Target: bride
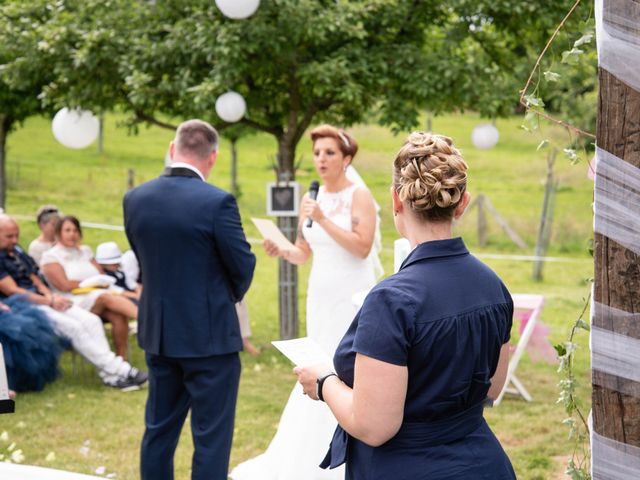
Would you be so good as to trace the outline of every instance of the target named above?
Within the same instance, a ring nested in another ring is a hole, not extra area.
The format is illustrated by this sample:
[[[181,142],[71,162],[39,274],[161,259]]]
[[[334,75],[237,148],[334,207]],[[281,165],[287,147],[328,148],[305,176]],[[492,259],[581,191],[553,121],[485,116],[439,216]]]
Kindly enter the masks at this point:
[[[379,233],[377,236],[377,206],[371,194],[350,164],[358,149],[356,141],[347,133],[332,126],[322,125],[311,131],[314,164],[322,184],[315,201],[308,194],[303,197],[295,251],[281,252],[274,243],[265,240],[265,249],[271,257],[281,257],[294,264],[304,264],[313,252],[313,262],[308,283],[307,300],[307,332],[331,357],[357,311],[352,300],[352,295],[370,289],[381,272],[377,254],[379,247]],[[265,453],[238,465],[230,474],[232,480],[343,480],[344,467],[333,470],[323,470],[318,467],[325,455],[337,422],[325,403],[312,401],[304,396],[300,385],[296,384],[283,411],[277,431]]]

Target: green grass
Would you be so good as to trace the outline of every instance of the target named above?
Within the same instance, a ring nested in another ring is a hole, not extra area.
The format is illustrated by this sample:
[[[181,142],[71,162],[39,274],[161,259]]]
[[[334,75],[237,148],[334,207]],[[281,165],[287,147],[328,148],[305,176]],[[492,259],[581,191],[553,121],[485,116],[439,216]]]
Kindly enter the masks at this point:
[[[115,126],[119,118],[107,117],[104,154],[97,154],[94,147],[79,151],[67,150],[53,140],[48,119],[34,118],[9,137],[7,174],[9,182],[7,212],[32,218],[39,204],[53,203],[84,221],[121,225],[121,198],[126,190],[128,169],[135,169],[136,184],[152,178],[162,170],[164,154],[173,133],[155,128],[144,129],[134,138]],[[62,357],[63,377],[42,392],[19,394],[16,414],[0,416],[0,432],[6,430],[26,456],[26,463],[92,474],[101,465],[121,479],[137,479],[139,443],[142,434],[145,391],[124,394],[103,387],[89,365],[81,361],[82,371],[73,375],[69,352]],[[498,121],[501,139],[495,150],[479,151],[470,146],[470,131],[480,121],[475,115],[450,115],[434,119],[434,130],[454,137],[470,167],[470,192],[485,194],[530,247],[524,251],[513,245],[494,221],[489,220],[489,244],[478,248],[475,214],[466,215],[455,227],[474,253],[532,254],[542,203],[546,170],[545,153],[535,151],[539,140],[518,129],[520,118]],[[580,313],[594,267],[586,249],[591,233],[592,184],[586,177],[586,165],[572,166],[559,156],[555,168],[560,187],[556,199],[552,241],[548,254],[572,260],[545,264],[543,283],[531,281],[532,263],[501,259],[484,259],[501,276],[512,292],[544,294],[547,299],[542,318],[550,327],[553,344],[567,339],[571,323]],[[265,350],[257,359],[243,355],[243,368],[231,465],[258,454],[267,447],[294,382],[290,365],[268,345],[278,334],[276,263],[255,246],[259,264],[248,299],[254,342]],[[562,407],[555,403],[558,395],[556,366],[532,363],[525,354],[517,372],[535,399],[531,404],[509,397],[497,408],[485,414],[513,462],[519,479],[553,479],[570,453]],[[390,164],[403,139],[380,127],[366,125],[352,129],[361,147],[354,163],[382,207],[383,263],[388,274],[392,271],[394,230],[389,196]],[[240,205],[248,237],[259,236],[247,218],[265,215],[265,183],[274,179],[271,163],[277,145],[270,136],[256,135],[239,141]],[[581,336],[576,369],[580,383],[578,396],[588,411],[590,401],[589,359],[586,334]],[[192,447],[188,425],[184,430],[176,457],[176,478],[188,477]],[[229,189],[229,145],[223,141],[219,161],[210,180],[223,188]],[[314,177],[309,141],[305,138],[297,151],[303,162],[297,176],[304,189]],[[102,241],[115,240],[124,249],[127,241],[121,232],[85,228],[85,243],[93,247]],[[37,235],[36,223],[26,218],[20,222],[24,247]],[[304,304],[308,266],[300,268],[300,318],[304,319]],[[143,354],[136,346],[132,347],[133,364],[143,366]],[[55,460],[45,461],[48,453],[55,452]],[[89,451],[80,451],[87,440]]]

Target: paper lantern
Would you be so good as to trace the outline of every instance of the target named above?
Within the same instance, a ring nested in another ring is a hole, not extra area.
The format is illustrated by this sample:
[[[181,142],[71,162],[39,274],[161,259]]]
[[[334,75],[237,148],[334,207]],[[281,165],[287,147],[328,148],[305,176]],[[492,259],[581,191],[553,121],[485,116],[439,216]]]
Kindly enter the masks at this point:
[[[471,140],[474,146],[479,149],[489,149],[494,147],[497,143],[499,139],[499,133],[497,129],[494,125],[490,124],[481,124],[474,128],[473,132],[472,130]]]
[[[222,13],[227,17],[233,19],[244,19],[250,17],[257,9],[260,3],[260,0],[216,0],[215,3]]]
[[[97,139],[99,133],[100,125],[99,119],[93,115],[90,111],[82,110],[70,110],[65,107],[58,111],[55,115],[52,122],[52,131],[55,138],[63,145],[69,148],[80,149],[87,147]]]
[[[230,91],[218,97],[215,104],[215,110],[218,116],[223,120],[227,122],[232,123],[239,121],[244,115],[246,111],[246,103],[243,97],[238,92]]]

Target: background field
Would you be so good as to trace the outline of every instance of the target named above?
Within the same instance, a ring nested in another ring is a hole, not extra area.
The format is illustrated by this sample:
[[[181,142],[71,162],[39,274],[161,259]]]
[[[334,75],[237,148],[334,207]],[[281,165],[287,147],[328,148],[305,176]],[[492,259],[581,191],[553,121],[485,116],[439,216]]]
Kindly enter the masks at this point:
[[[479,249],[476,234],[477,222],[473,210],[456,225],[456,233],[463,236],[470,249],[498,272],[512,292],[545,294],[546,302],[542,318],[551,328],[551,343],[564,341],[588,294],[593,267],[587,244],[592,235],[592,187],[585,162],[573,166],[559,155],[555,169],[559,184],[555,207],[552,241],[548,255],[561,258],[544,266],[544,282],[531,281],[532,263],[496,257],[494,255],[532,255],[542,206],[547,153],[535,151],[540,139],[519,129],[520,118],[498,121],[501,139],[495,150],[479,151],[470,144],[470,133],[480,120],[474,114],[435,117],[433,130],[452,136],[469,164],[471,195],[485,194],[529,246],[525,251],[517,248],[490,218],[488,246]],[[127,171],[134,168],[136,184],[153,178],[162,171],[164,155],[173,132],[153,128],[141,130],[139,136],[128,136],[125,130],[117,127],[118,117],[106,118],[104,154],[98,154],[94,146],[82,151],[67,150],[53,140],[48,119],[34,118],[9,137],[7,174],[9,182],[7,212],[20,218],[23,247],[38,234],[33,217],[39,204],[56,203],[66,213],[77,215],[83,221],[122,225],[121,200],[127,186]],[[26,463],[92,473],[101,465],[120,479],[137,479],[139,444],[142,432],[145,391],[124,394],[104,388],[87,363],[76,361],[77,372],[73,373],[70,353],[62,357],[63,377],[42,392],[20,394],[16,414],[0,416],[0,432],[5,430],[26,456]],[[278,334],[276,262],[266,257],[258,244],[253,246],[258,258],[256,274],[248,299],[254,343],[264,348],[262,354],[255,358],[242,354],[243,371],[231,464],[235,464],[264,450],[277,426],[279,415],[294,383],[291,366],[268,345]],[[485,415],[513,462],[519,479],[542,479],[558,477],[570,452],[562,407],[556,404],[558,379],[555,366],[531,362],[525,354],[518,374],[534,397],[532,404],[511,397]],[[361,147],[354,163],[381,206],[383,242],[382,260],[387,274],[392,273],[394,230],[389,198],[390,166],[405,134],[396,136],[380,126],[364,125],[351,129]],[[272,160],[276,147],[275,140],[265,135],[254,135],[239,141],[240,207],[248,237],[259,236],[248,220],[250,216],[265,216],[265,183],[273,180]],[[583,334],[576,367],[580,383],[578,396],[588,410],[590,399],[588,341]],[[189,429],[185,428],[176,458],[176,478],[187,478],[192,450]],[[305,189],[314,176],[309,140],[305,139],[298,148],[301,163],[297,178]],[[229,145],[223,140],[219,160],[209,181],[229,189]],[[94,248],[101,241],[116,240],[123,249],[128,246],[122,232],[85,228],[85,243]],[[308,265],[300,268],[300,316],[303,320]],[[143,366],[143,356],[133,341],[133,364]],[[561,139],[561,133],[549,129],[547,135]],[[44,460],[53,451],[55,459]]]

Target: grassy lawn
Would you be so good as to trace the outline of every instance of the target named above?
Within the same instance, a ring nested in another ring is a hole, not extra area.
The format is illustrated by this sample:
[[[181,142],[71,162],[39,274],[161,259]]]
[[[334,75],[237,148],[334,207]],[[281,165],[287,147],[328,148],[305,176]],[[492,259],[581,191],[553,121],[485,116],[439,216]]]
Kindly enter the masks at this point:
[[[485,260],[502,278],[513,293],[540,293],[547,299],[541,319],[551,328],[551,343],[566,340],[571,324],[579,314],[590,287],[593,265],[586,248],[591,234],[592,183],[587,179],[585,163],[574,166],[559,156],[554,170],[559,181],[551,245],[548,254],[564,260],[545,264],[543,282],[531,281],[532,263],[487,255],[532,255],[542,205],[547,154],[535,150],[540,140],[518,129],[519,119],[497,121],[502,140],[494,150],[478,151],[470,143],[470,132],[480,119],[471,114],[436,117],[433,130],[453,137],[470,166],[470,193],[486,195],[529,246],[525,251],[513,244],[490,217],[488,246],[478,247],[475,213],[465,216],[455,228],[473,252]],[[136,184],[153,178],[162,170],[164,154],[173,132],[154,128],[144,129],[134,138],[116,126],[118,118],[108,117],[105,128],[105,153],[97,154],[94,147],[79,151],[66,149],[53,140],[49,119],[33,118],[9,137],[8,148],[8,213],[20,216],[22,245],[26,246],[38,233],[33,218],[38,205],[51,202],[84,221],[122,225],[121,199],[126,190],[128,169],[134,169]],[[70,353],[64,354],[61,364],[64,376],[42,392],[19,394],[16,414],[0,416],[0,426],[24,453],[26,463],[92,474],[100,465],[119,479],[137,479],[139,443],[142,434],[145,391],[122,393],[102,387],[91,366],[77,359],[75,374]],[[255,358],[242,354],[243,368],[231,465],[264,451],[277,427],[280,413],[294,383],[291,367],[268,343],[278,337],[277,265],[255,244],[258,261],[255,278],[248,299],[254,343],[264,348],[262,354]],[[485,415],[513,462],[519,479],[553,479],[570,453],[562,406],[555,404],[558,395],[556,366],[531,362],[526,354],[519,366],[518,375],[535,399],[531,404],[511,397]],[[378,126],[358,126],[352,130],[361,147],[354,163],[382,207],[383,250],[382,258],[387,274],[392,273],[394,232],[389,194],[391,162],[403,139]],[[256,135],[239,141],[239,173],[242,195],[239,201],[248,237],[259,237],[248,217],[265,215],[265,183],[274,179],[271,163],[277,145],[271,137]],[[590,379],[587,335],[582,334],[576,368],[580,383],[578,396],[588,411],[590,400]],[[188,478],[192,446],[187,426],[176,455],[176,478]],[[309,140],[305,139],[297,150],[302,163],[298,175],[303,191],[314,177]],[[122,232],[85,228],[85,243],[94,248],[101,241],[116,240],[123,249],[128,246]],[[220,158],[210,180],[223,188],[229,189],[229,145],[223,141]],[[303,320],[308,265],[300,268],[300,316]],[[144,366],[142,351],[132,346],[133,364]],[[0,454],[7,447],[0,439]]]

